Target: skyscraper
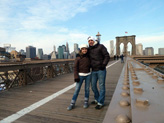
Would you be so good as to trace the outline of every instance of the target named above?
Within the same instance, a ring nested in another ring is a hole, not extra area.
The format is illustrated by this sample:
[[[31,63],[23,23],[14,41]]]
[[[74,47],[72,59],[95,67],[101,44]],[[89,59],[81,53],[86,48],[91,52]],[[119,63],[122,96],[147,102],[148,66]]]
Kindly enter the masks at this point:
[[[64,51],[62,46],[59,46],[58,49],[58,59],[63,59],[64,55]]]
[[[112,39],[110,42],[110,56],[114,56],[114,41]]]
[[[74,43],[74,52],[77,53],[79,52],[78,44],[76,43]]]
[[[164,55],[164,48],[159,48],[158,51],[159,56],[160,55]]]
[[[57,57],[56,46],[54,44],[54,47],[52,48],[54,48],[51,54],[51,59],[54,60],[52,59],[57,59]]]
[[[139,44],[136,44],[136,55],[143,55],[143,46],[140,42]]]
[[[58,58],[56,56],[56,52],[54,50],[51,54],[51,58],[52,60]]]
[[[153,47],[149,47],[145,48],[145,55],[154,55],[154,51]]]
[[[64,59],[68,59],[68,52],[64,52]]]
[[[66,47],[67,46],[63,45],[62,44],[63,52],[66,52]]]
[[[46,54],[44,54],[43,57],[44,60],[47,60],[51,59],[51,56]]]
[[[26,55],[25,51],[22,49],[18,52],[22,55]]]
[[[6,49],[1,47],[0,47],[0,57],[6,57],[10,58],[11,54],[10,56],[10,53],[6,52]]]
[[[35,58],[36,56],[36,47],[31,46],[27,46],[29,47],[26,47],[26,58]]]
[[[56,52],[56,46],[54,44],[54,48],[53,46],[54,49],[52,50]]]
[[[69,55],[69,46],[67,41],[66,44],[66,53],[67,51]]]
[[[39,59],[43,59],[43,51],[40,47],[40,49],[38,49],[38,57]]]

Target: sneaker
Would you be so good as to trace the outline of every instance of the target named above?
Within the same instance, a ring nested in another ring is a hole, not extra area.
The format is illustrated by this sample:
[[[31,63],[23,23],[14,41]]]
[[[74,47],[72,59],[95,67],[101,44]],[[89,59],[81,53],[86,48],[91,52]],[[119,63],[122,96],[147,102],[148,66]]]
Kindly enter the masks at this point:
[[[100,105],[98,104],[95,108],[95,109],[99,109],[98,110],[102,108],[103,106],[104,105]]]
[[[85,101],[83,107],[84,108],[88,108],[89,106],[88,101]]]
[[[90,103],[92,104],[97,104],[97,101],[95,100]]]
[[[75,106],[75,104],[70,104],[69,108],[68,106],[67,109],[68,110],[72,110]]]

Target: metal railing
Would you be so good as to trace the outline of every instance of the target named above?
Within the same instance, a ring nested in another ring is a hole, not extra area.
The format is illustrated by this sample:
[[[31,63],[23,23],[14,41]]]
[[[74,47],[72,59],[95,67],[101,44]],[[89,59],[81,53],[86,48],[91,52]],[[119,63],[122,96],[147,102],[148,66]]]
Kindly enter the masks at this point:
[[[5,90],[13,87],[25,85],[36,82],[36,81],[43,80],[50,78],[52,78],[59,75],[72,72],[73,70],[74,59],[70,59],[72,60],[48,60],[25,62],[10,63],[6,63],[0,64],[0,90]]]
[[[105,117],[103,123],[136,123],[151,122],[155,123],[155,122],[159,123],[163,123],[164,119],[161,115],[162,113],[163,115],[164,107],[164,103],[163,96],[164,92],[163,88],[164,82],[164,74],[160,73],[157,71],[151,68],[144,65],[139,62],[129,58],[128,59],[125,64],[120,77],[113,96]]]

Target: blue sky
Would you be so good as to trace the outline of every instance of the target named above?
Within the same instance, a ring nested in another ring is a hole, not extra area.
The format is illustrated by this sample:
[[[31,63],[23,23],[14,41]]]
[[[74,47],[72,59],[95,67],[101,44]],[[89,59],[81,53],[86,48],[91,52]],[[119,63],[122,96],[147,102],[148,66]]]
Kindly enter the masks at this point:
[[[147,47],[154,47],[156,54],[159,48],[164,48],[164,0],[0,0],[0,46],[3,47],[3,44],[9,43],[19,51],[21,49],[25,49],[25,47],[31,45],[37,48],[43,48],[43,52],[49,54],[53,49],[53,45],[57,46],[64,44],[69,43],[70,50],[73,51],[73,44],[75,43],[82,44],[87,43],[87,37],[91,35],[95,36],[99,30],[101,36],[101,43],[105,45],[109,49],[109,40],[115,40],[115,36],[136,35],[136,43],[142,43],[144,48]],[[124,34],[126,30],[129,34]]]

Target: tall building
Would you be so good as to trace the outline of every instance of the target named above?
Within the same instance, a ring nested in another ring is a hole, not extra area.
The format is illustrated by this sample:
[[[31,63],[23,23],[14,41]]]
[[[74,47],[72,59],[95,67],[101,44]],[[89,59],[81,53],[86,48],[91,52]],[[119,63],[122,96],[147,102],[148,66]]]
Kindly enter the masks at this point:
[[[55,51],[54,50],[51,54],[51,58],[52,60],[57,59],[57,55]]]
[[[6,53],[7,52],[15,51],[16,48],[15,47],[11,47],[11,44],[4,44],[4,48],[6,49]]]
[[[154,51],[153,47],[149,47],[145,48],[145,55],[154,55]]]
[[[43,49],[39,48],[41,49],[38,49],[38,55],[37,55],[39,59],[43,59]]]
[[[54,49],[52,50],[56,52],[56,46],[54,44],[54,48],[53,46]]]
[[[51,56],[46,54],[44,54],[43,57],[44,60],[50,60],[51,58]]]
[[[75,59],[76,58],[76,54],[74,50],[72,53],[71,51],[70,58],[71,59]]]
[[[11,57],[10,53],[6,52],[6,49],[4,48],[0,47],[0,63],[3,62],[9,61],[10,56]]]
[[[26,55],[25,51],[22,49],[18,51],[20,52],[19,53],[22,55]]]
[[[74,49],[75,53],[78,53],[79,51],[78,44],[76,43],[74,43]]]
[[[56,46],[54,44],[54,47],[52,48],[54,48],[51,54],[51,58],[52,60],[57,59]]]
[[[36,47],[31,46],[27,46],[29,47],[26,47],[26,58],[30,58],[34,59],[36,56]]]
[[[64,45],[62,45],[63,51],[66,52],[66,46]]]
[[[0,53],[5,53],[6,52],[5,48],[0,47]]]
[[[140,42],[139,44],[136,44],[136,55],[143,55],[143,46]]]
[[[69,55],[69,46],[67,41],[66,44],[66,53],[67,51]]]
[[[143,55],[145,55],[145,50],[143,50]]]
[[[68,59],[68,52],[65,52],[63,53],[64,57],[63,55],[64,59]]]
[[[62,46],[59,46],[58,49],[58,59],[63,59],[64,55],[64,51]]]
[[[112,39],[110,42],[110,56],[114,56],[114,41]]]
[[[159,48],[158,51],[159,56],[160,55],[164,55],[164,48]]]

